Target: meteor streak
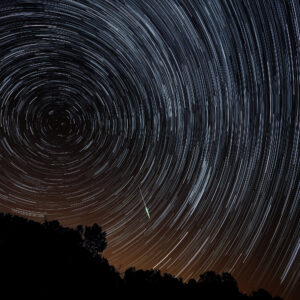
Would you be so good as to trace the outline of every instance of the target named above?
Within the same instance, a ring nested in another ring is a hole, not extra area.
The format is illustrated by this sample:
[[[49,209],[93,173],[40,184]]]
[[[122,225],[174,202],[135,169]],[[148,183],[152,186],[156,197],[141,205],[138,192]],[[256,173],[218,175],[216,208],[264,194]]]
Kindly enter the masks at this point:
[[[139,189],[142,197],[143,205],[144,203],[146,213],[149,219],[151,219],[150,216],[149,210],[146,205],[146,202],[145,201],[141,190],[139,186]]]

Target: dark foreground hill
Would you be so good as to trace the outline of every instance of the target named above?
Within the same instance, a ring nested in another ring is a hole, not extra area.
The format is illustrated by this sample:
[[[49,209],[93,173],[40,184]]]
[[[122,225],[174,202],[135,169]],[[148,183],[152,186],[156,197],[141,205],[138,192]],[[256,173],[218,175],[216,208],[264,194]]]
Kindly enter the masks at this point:
[[[263,300],[282,299],[278,297],[274,298],[267,292],[261,289],[248,296],[239,292],[237,282],[229,273],[217,274],[211,271],[200,275],[199,281],[191,280],[187,283],[168,274],[162,274],[156,270],[136,270],[132,268],[126,270],[123,277],[116,271],[101,254],[106,246],[105,234],[98,225],[89,226],[79,226],[75,229],[63,227],[56,221],[46,222],[42,224],[19,217],[0,213],[0,268],[1,272],[0,295],[1,299],[37,298],[42,299],[70,299],[74,297],[85,299],[110,299],[117,294],[123,297],[137,297],[141,298],[160,297],[162,294],[172,296],[176,295],[188,299],[240,299]]]

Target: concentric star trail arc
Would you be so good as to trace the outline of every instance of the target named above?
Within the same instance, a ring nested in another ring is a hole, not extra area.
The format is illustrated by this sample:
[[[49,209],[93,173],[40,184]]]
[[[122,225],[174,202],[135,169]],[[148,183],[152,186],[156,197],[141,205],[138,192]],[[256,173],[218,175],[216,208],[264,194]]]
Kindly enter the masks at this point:
[[[0,206],[2,211],[18,214],[41,221],[55,219],[67,226],[98,223],[107,233],[108,246],[104,254],[114,266],[122,265],[120,272],[131,266],[144,269],[157,268],[188,280],[208,270],[219,272],[230,271],[240,284],[240,289],[249,291],[262,287],[289,300],[296,300],[299,283],[300,193],[300,32],[299,28],[300,10],[299,0],[271,1],[122,0],[12,0],[0,2]]]

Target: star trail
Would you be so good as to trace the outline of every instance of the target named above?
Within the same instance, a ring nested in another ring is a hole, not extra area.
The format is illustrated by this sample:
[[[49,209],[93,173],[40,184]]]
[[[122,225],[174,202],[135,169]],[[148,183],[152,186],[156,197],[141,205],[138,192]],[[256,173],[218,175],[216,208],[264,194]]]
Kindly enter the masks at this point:
[[[241,290],[249,291],[261,287],[289,300],[296,300],[299,291],[300,195],[300,3],[292,0],[281,1],[111,0],[12,0],[0,2],[0,210],[39,220],[57,219],[66,226],[97,223],[107,232],[108,246],[103,255],[121,271],[131,266],[145,269],[156,268],[187,280],[198,276],[207,270],[228,271],[237,279]]]

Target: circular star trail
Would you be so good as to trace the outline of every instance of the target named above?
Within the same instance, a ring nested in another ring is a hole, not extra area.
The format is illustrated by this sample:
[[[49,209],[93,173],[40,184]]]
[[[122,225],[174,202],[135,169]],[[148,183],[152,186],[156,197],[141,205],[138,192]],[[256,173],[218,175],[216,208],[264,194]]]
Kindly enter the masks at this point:
[[[156,268],[187,280],[208,270],[229,271],[236,277],[242,290],[262,287],[289,299],[295,299],[299,282],[300,118],[300,77],[299,30],[300,8],[298,1],[177,1],[139,0],[107,1],[93,0],[13,1],[0,3],[0,210],[40,220],[59,219],[65,226],[99,223],[108,235],[108,247],[104,254],[121,271],[130,266],[141,268]]]

